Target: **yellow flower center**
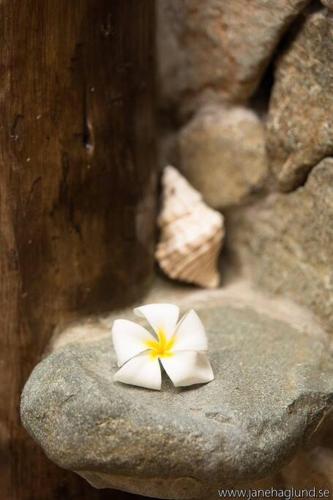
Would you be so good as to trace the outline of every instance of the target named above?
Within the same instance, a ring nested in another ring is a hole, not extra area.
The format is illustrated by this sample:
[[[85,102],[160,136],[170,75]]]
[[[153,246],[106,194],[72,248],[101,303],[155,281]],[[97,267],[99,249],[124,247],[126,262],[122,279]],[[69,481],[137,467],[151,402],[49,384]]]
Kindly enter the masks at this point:
[[[168,339],[164,330],[160,328],[157,333],[158,339],[156,340],[148,340],[145,345],[151,350],[150,354],[153,359],[164,357],[170,357],[173,355],[172,350],[175,342],[175,338]]]

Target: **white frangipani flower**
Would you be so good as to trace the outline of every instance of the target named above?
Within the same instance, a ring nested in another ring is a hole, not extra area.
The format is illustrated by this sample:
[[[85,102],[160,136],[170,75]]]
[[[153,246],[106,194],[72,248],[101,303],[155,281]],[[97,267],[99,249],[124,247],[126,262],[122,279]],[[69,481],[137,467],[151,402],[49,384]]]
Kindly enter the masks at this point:
[[[175,304],[149,304],[134,309],[135,314],[145,318],[153,329],[154,334],[132,321],[121,319],[114,321],[112,329],[112,336],[115,350],[120,368],[114,376],[114,380],[129,384],[157,390],[161,390],[161,364],[176,387],[208,382],[215,379],[206,353],[207,349],[207,340],[205,330],[199,318],[194,310],[190,310],[178,323],[179,309]]]

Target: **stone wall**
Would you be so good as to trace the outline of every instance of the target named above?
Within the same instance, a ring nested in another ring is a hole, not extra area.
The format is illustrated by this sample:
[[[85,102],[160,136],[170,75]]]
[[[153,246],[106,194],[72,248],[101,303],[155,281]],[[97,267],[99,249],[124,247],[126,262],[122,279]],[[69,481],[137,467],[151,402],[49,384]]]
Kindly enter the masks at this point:
[[[327,1],[285,0],[270,2],[263,0],[209,0],[203,3],[196,0],[160,0],[158,40],[159,55],[160,109],[167,126],[162,134],[161,163],[174,162],[210,205],[223,211],[227,218],[227,243],[231,254],[237,257],[237,270],[244,272],[258,285],[274,293],[284,295],[309,308],[321,319],[328,330],[333,330],[333,225],[332,218],[333,196],[333,20],[332,3]]]
[[[328,333],[333,336],[333,1],[281,0],[271,2],[264,0],[158,0],[158,36],[160,92],[160,107],[163,124],[159,163],[172,162],[179,168],[210,205],[223,211],[227,222],[227,249],[234,270],[250,278],[255,286],[279,296],[287,297],[306,307],[317,316]],[[291,487],[331,487],[333,464],[332,429],[317,447],[299,456],[281,472],[276,482]]]

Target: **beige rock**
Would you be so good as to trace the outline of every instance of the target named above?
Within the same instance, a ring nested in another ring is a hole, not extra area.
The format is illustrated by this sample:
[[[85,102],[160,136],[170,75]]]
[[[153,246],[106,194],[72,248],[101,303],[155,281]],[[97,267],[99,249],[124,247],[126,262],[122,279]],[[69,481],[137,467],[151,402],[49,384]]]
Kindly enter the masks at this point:
[[[282,189],[288,190],[303,184],[310,169],[323,158],[333,154],[333,20],[326,15],[327,9],[323,9],[308,16],[290,44],[286,52],[282,54],[278,63],[275,78],[275,84],[272,96],[269,113],[267,145],[270,161]]]
[[[198,102],[213,98],[236,102],[243,102],[253,93],[273,52],[286,29],[309,0],[205,0],[158,0],[158,53],[160,85],[163,103],[179,103],[192,110]]]
[[[180,134],[180,152],[181,170],[194,187],[200,191],[208,204],[219,209],[239,204],[248,198],[250,194],[257,191],[261,188],[267,172],[264,131],[261,121],[252,111],[242,107],[235,107],[228,109],[218,106],[207,106],[199,111],[195,116],[183,129]]]
[[[330,9],[333,9],[333,0],[321,0],[321,3],[325,6]]]
[[[274,292],[290,298],[307,307],[319,317],[331,333],[333,326],[333,175],[333,158],[327,158],[319,163],[312,171],[305,185],[294,192],[287,194],[272,194],[266,199],[252,207],[232,214],[229,223],[228,239],[232,249],[238,257],[244,272],[260,286]]]

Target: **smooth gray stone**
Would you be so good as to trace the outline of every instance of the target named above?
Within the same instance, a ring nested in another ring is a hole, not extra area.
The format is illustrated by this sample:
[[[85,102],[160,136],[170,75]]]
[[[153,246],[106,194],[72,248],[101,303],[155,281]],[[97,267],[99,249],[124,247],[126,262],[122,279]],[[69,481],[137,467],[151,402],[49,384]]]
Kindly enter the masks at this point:
[[[208,331],[210,356],[216,379],[209,384],[185,389],[175,389],[165,378],[161,393],[112,382],[112,377],[117,368],[110,336],[87,344],[72,344],[50,355],[35,368],[23,391],[21,409],[23,424],[49,457],[60,466],[77,472],[97,487],[111,487],[159,498],[187,498],[206,497],[217,492],[218,487],[237,486],[266,476],[278,470],[311,436],[333,402],[333,363],[323,340],[298,331],[287,324],[249,309],[239,309],[228,306],[206,307],[197,310]]]

